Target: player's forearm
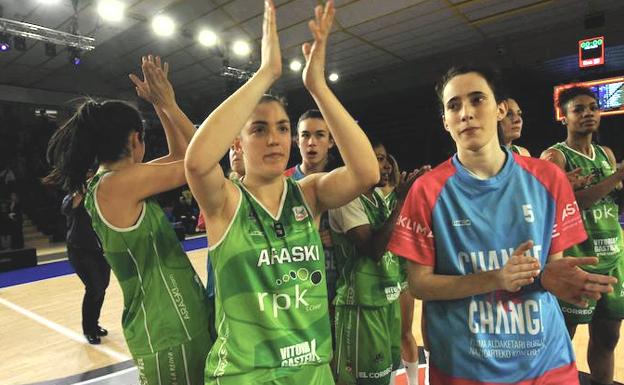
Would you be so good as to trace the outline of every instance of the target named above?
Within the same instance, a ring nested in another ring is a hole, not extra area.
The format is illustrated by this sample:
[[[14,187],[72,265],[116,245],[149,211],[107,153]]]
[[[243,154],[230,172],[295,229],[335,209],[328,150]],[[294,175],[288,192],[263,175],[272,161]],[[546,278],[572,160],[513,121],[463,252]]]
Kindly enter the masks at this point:
[[[499,270],[484,272],[459,276],[435,274],[430,274],[418,276],[409,275],[409,285],[410,293],[416,298],[427,301],[436,300],[454,300],[487,293],[501,289],[499,273]]]
[[[586,209],[618,187],[624,178],[624,172],[621,170],[618,171],[600,182],[590,187],[580,190],[575,191],[575,196],[581,209]]]
[[[173,130],[178,135],[175,137],[176,143],[176,150],[181,152],[182,156],[184,156],[190,142],[196,131],[195,127],[185,113],[181,110],[177,104],[174,105],[163,110],[166,117],[168,119]]]
[[[169,152],[168,155],[160,159],[158,159],[159,163],[162,163],[179,160],[183,160],[188,145],[188,141],[185,142],[182,135],[176,127],[176,125],[169,117],[162,108],[158,106],[154,106],[155,111],[163,127]]]
[[[340,102],[326,84],[324,87],[311,93],[327,124],[336,144],[345,164],[347,171],[355,177],[349,179],[355,181],[361,185],[359,190],[365,191],[379,181],[379,169],[376,157],[369,140],[363,131]]]
[[[270,73],[260,70],[256,74],[210,114],[197,131],[190,143],[186,156],[186,168],[188,173],[197,174],[204,174],[209,172],[216,166],[227,151],[235,138],[240,132],[264,93],[268,90],[274,80]]]
[[[372,257],[375,261],[379,261],[386,252],[388,244],[392,235],[397,219],[403,205],[403,201],[398,201],[396,206],[393,210],[388,218],[382,227],[377,230],[373,232],[372,241]]]

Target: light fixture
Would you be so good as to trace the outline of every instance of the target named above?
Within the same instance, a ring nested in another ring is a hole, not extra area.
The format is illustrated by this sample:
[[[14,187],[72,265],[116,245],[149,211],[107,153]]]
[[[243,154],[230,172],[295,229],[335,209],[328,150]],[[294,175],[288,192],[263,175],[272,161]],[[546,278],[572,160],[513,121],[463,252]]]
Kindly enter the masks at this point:
[[[206,29],[200,31],[198,35],[198,42],[204,46],[209,47],[213,46],[217,43],[218,37],[213,31]]]
[[[175,24],[173,20],[169,17],[165,15],[157,15],[152,22],[152,28],[155,34],[159,36],[166,37],[170,36],[174,33],[175,29]]]
[[[6,33],[0,33],[0,52],[6,52],[10,50],[11,48],[10,39],[10,35]]]
[[[302,65],[301,61],[295,59],[291,61],[289,66],[292,71],[297,72],[301,70],[302,66]]]
[[[250,45],[246,42],[241,40],[236,40],[232,46],[232,50],[236,55],[241,56],[245,56],[250,54],[251,53],[251,49]]]
[[[81,51],[78,49],[74,47],[69,47],[67,48],[68,52],[68,58],[71,64],[77,67],[81,64]]]
[[[56,45],[52,43],[45,43],[44,47],[45,51],[45,55],[49,57],[55,57],[57,53],[56,49]]]
[[[112,22],[118,22],[123,19],[126,5],[122,2],[117,0],[100,0],[97,7],[98,13],[104,20]]]
[[[328,76],[329,81],[334,83],[338,81],[339,79],[339,75],[337,73],[333,72]]]

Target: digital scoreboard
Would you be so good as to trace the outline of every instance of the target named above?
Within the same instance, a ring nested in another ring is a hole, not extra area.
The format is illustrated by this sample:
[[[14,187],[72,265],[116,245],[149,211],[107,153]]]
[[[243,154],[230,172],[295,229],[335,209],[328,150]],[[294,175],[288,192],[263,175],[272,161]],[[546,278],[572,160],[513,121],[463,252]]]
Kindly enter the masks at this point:
[[[605,41],[604,36],[591,38],[578,41],[579,59],[579,67],[584,68],[602,65],[605,63]]]

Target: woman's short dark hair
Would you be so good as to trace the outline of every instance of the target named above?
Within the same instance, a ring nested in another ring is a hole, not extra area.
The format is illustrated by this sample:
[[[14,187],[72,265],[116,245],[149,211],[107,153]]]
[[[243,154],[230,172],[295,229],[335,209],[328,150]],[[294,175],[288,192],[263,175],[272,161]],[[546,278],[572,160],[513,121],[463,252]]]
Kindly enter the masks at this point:
[[[581,86],[575,86],[562,90],[559,94],[557,100],[557,105],[565,115],[566,111],[566,107],[569,102],[575,98],[582,95],[588,96],[592,98],[597,101],[597,97],[593,91],[590,88]]]
[[[497,103],[502,102],[507,96],[502,85],[502,77],[499,71],[493,67],[483,66],[464,65],[452,67],[442,76],[436,84],[435,89],[438,98],[440,109],[440,113],[443,114],[444,110],[443,91],[446,86],[454,77],[470,73],[475,73],[485,79],[495,97]]]

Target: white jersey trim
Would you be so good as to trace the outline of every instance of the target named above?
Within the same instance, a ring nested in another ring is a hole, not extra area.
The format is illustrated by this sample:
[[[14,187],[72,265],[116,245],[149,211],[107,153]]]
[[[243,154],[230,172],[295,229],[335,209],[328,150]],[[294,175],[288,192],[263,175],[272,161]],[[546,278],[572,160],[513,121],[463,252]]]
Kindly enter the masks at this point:
[[[245,190],[254,200],[273,220],[278,221],[281,216],[286,198],[288,191],[288,186],[287,181],[285,176],[283,179],[283,189],[279,207],[278,211],[276,216],[274,216],[244,185],[241,179],[241,185]]]
[[[592,145],[591,147],[592,151],[592,156],[590,157],[568,146],[565,142],[561,142],[562,146],[563,146],[569,150],[591,161],[595,161],[596,157],[596,151],[593,144]]]
[[[237,217],[241,207],[243,198],[243,193],[240,188],[236,183],[233,183],[237,189],[239,193],[239,200],[235,211],[225,231],[219,240],[213,245],[209,245],[208,250],[212,251],[218,247],[225,239],[229,233],[231,228],[233,225]]]
[[[94,189],[93,199],[95,207],[99,217],[106,226],[111,229],[117,232],[129,232],[137,229],[141,224],[145,215],[146,209],[146,203],[144,199],[139,217],[135,224],[129,227],[123,228],[118,227],[111,224],[107,220],[103,215],[100,208],[97,197],[98,190],[102,179],[100,179],[97,183]]]

